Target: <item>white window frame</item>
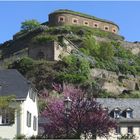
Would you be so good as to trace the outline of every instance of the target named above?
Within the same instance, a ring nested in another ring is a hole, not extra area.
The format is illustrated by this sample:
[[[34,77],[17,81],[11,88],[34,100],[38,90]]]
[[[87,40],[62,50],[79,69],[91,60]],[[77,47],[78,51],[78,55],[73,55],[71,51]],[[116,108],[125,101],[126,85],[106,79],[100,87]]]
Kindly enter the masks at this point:
[[[33,130],[36,131],[37,129],[37,117],[35,115],[33,118]]]
[[[130,118],[128,119],[133,118],[133,112],[131,111],[126,111],[126,118]]]
[[[121,134],[121,128],[122,127],[118,126],[116,128],[116,134]]]
[[[30,112],[28,110],[27,113],[27,127],[31,127],[31,118],[32,116]]]
[[[35,102],[36,94],[32,88],[29,90],[29,98],[32,99],[33,102]]]
[[[128,126],[127,129],[128,134],[133,134],[133,128],[133,126]],[[129,132],[129,128],[131,128],[132,130],[131,132]]]
[[[11,114],[15,112],[11,112],[9,111],[13,111],[15,110],[6,109],[2,109],[4,110],[0,110],[0,125],[6,125],[10,124],[14,122],[14,120],[13,121],[11,120],[16,118],[13,118],[16,116],[11,116],[15,114]]]
[[[115,109],[114,114],[114,118],[117,118],[115,119],[120,118],[120,111],[117,110],[117,112]]]

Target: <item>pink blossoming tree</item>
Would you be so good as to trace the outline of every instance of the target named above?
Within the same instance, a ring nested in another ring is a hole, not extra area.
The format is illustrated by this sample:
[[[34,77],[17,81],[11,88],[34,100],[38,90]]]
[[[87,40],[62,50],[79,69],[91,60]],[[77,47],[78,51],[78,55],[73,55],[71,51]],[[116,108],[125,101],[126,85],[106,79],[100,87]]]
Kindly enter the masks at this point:
[[[108,136],[109,132],[116,127],[116,123],[109,117],[107,111],[104,110],[99,103],[96,102],[96,99],[89,97],[79,88],[74,88],[74,86],[66,85],[68,86],[65,85],[62,90],[61,86],[57,85],[54,84],[54,87],[57,92],[57,94],[53,94],[49,95],[47,91],[40,95],[42,99],[46,100],[46,105],[44,111],[41,112],[41,116],[47,119],[46,124],[45,122],[41,125],[44,129],[43,137],[48,138],[80,138],[81,134],[84,134],[86,137],[86,134],[91,133],[93,138],[97,136],[101,137],[105,137]],[[70,113],[70,114],[67,121],[66,116],[64,113],[65,111],[63,100],[64,101],[65,97],[69,97],[72,101],[72,105]],[[67,128],[68,130],[68,135],[66,135],[67,133]],[[60,96],[55,96],[58,95]]]

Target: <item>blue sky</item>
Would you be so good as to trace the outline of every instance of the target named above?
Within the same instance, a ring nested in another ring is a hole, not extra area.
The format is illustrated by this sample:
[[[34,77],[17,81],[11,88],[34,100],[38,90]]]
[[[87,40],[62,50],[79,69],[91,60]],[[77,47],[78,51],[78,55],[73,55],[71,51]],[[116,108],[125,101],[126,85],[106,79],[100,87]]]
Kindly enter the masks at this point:
[[[127,41],[140,41],[140,1],[109,1],[41,1],[25,1],[21,2],[21,1],[14,2],[14,1],[4,2],[0,1],[0,43],[4,43],[3,42],[11,39],[14,34],[20,30],[21,22],[31,19],[36,19],[40,22],[44,22],[48,20],[48,14],[53,11],[59,9],[68,9],[81,12],[95,16],[101,18],[113,21],[114,22],[120,26],[120,32],[119,34],[124,36],[125,37]]]

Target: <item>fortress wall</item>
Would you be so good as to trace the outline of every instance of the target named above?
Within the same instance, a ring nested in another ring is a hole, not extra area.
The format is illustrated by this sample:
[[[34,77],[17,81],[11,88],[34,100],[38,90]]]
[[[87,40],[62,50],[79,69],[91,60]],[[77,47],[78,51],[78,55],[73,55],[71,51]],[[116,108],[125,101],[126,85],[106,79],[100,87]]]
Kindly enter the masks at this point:
[[[113,24],[110,23],[97,20],[84,17],[77,15],[70,14],[66,13],[52,13],[54,14],[50,14],[49,17],[49,25],[52,26],[70,25],[77,25],[88,26],[94,28],[99,28],[106,31],[112,32],[117,34],[119,29],[118,28],[118,27]]]

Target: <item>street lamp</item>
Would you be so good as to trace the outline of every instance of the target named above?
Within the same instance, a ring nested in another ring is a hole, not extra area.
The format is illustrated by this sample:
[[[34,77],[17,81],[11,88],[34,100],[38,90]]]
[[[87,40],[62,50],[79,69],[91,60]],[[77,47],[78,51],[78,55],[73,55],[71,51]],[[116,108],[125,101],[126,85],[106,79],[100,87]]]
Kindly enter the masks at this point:
[[[69,117],[72,105],[72,101],[68,96],[66,99],[65,97],[64,103],[65,113],[64,111],[65,116],[66,126],[66,135],[68,139],[68,127]]]

